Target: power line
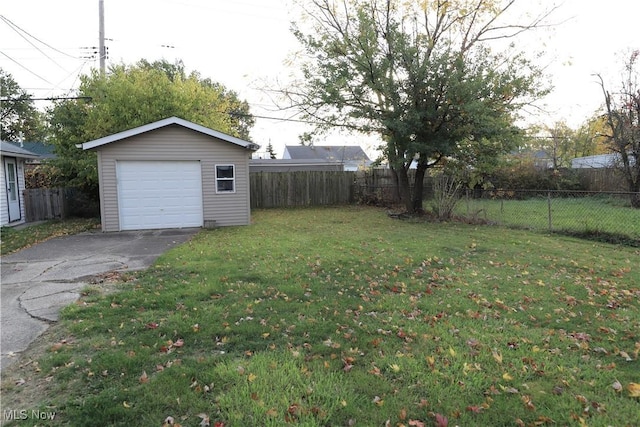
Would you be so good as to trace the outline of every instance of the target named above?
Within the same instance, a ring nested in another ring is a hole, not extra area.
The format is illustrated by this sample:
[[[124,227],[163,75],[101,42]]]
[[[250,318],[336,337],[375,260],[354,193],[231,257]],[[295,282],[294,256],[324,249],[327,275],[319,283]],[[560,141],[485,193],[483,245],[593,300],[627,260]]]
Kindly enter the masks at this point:
[[[61,65],[43,51],[20,32],[21,31],[30,36],[30,37],[34,37],[28,33],[0,14],[0,19],[6,23],[13,30],[28,43],[41,53],[48,59],[61,69],[66,72],[68,72]]]
[[[93,98],[89,96],[71,96],[67,97],[48,97],[34,98],[30,97],[10,98],[0,98],[0,101],[5,102],[33,101],[40,101],[47,100],[45,101],[66,100],[92,100]]]
[[[58,49],[54,47],[34,36],[11,21],[7,18],[1,15],[0,16],[5,23],[18,29],[40,43],[49,48],[68,57],[75,59],[80,59],[76,57]]]
[[[46,79],[37,74],[15,60],[0,50],[0,54],[4,55],[7,58],[22,68],[26,71],[45,82],[53,86],[55,86],[55,85]]]

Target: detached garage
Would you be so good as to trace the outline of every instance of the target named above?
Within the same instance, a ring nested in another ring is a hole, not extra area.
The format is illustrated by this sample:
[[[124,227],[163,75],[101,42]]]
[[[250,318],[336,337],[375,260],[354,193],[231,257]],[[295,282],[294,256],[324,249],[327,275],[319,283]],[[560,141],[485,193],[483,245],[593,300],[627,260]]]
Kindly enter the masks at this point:
[[[249,162],[252,151],[259,149],[258,145],[193,123],[176,117],[166,119],[82,144],[83,150],[93,150],[97,151],[102,225],[103,231],[109,231],[243,225],[250,224]]]

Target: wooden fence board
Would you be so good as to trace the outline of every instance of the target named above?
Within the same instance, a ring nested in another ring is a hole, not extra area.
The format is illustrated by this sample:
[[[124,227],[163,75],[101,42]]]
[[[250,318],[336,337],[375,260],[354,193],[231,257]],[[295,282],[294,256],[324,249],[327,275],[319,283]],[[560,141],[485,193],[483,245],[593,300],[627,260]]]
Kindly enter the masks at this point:
[[[27,222],[56,219],[60,219],[65,217],[65,200],[64,189],[60,188],[37,188],[24,190],[25,214]]]
[[[315,171],[297,171],[293,172],[255,172],[250,174],[251,196],[251,208],[257,208],[334,205],[349,204],[354,202],[354,190],[355,172]]]

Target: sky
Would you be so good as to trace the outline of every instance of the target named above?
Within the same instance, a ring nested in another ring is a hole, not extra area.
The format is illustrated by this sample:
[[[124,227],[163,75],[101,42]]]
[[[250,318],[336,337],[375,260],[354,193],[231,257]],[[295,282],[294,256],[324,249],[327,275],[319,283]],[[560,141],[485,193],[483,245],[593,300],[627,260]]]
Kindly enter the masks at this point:
[[[196,71],[236,92],[249,103],[252,113],[258,117],[250,138],[265,149],[270,142],[280,158],[285,146],[299,144],[298,135],[311,129],[308,125],[284,119],[291,118],[291,112],[278,111],[269,94],[261,89],[285,81],[292,71],[291,56],[299,47],[290,30],[290,23],[298,17],[288,0],[103,0],[106,44],[108,48],[107,64],[132,64],[143,58],[152,61],[160,59],[183,61],[188,71]],[[633,0],[558,0],[525,0],[522,5],[533,9],[561,4],[552,16],[553,27],[531,33],[515,42],[529,53],[541,55],[535,60],[543,67],[554,90],[531,113],[527,123],[547,125],[563,120],[575,129],[602,106],[602,91],[593,74],[602,74],[608,87],[615,88],[619,83],[624,54],[633,48],[640,49],[640,32],[637,26],[640,3]],[[79,76],[100,66],[95,53],[99,38],[99,0],[21,0],[1,2],[0,11],[0,68],[11,74],[20,86],[37,98],[67,96],[78,86]],[[358,135],[336,133],[328,137],[327,144],[359,144],[374,158],[377,141]],[[46,101],[36,104],[44,109]]]

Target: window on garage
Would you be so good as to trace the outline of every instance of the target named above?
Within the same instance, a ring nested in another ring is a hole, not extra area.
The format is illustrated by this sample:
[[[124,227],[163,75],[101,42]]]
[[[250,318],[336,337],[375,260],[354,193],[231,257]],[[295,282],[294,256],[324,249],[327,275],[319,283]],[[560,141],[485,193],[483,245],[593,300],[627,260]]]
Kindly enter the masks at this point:
[[[234,165],[216,165],[216,193],[231,193],[235,192],[235,169]]]

